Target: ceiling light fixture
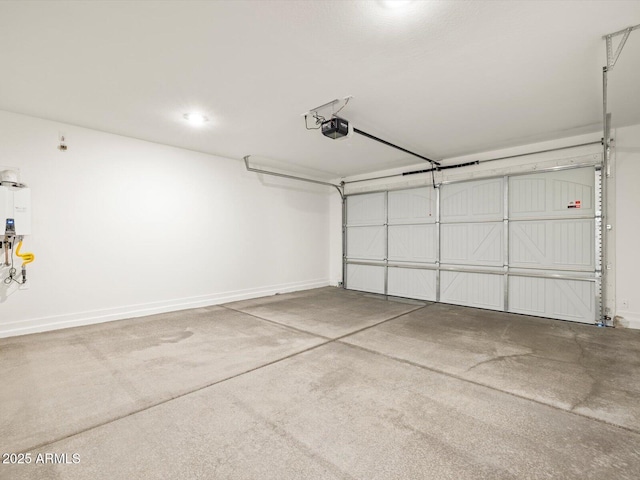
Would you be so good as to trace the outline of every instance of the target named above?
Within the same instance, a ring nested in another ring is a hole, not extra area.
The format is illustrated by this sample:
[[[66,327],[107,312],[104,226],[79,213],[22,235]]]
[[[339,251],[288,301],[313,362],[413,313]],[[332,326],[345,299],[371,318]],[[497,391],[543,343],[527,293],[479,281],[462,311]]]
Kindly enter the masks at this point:
[[[191,125],[196,126],[201,126],[210,120],[205,115],[198,113],[192,112],[190,113],[186,113],[183,115],[184,119],[188,121]]]
[[[392,9],[398,9],[403,8],[407,6],[411,3],[412,3],[412,0],[383,0],[382,3],[385,7]]]

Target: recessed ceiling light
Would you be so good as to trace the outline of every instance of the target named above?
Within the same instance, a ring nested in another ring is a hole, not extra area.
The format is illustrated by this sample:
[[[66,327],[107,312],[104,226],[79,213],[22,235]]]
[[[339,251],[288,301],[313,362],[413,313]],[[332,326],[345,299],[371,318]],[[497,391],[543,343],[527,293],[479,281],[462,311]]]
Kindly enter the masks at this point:
[[[190,113],[185,113],[183,116],[188,122],[194,126],[201,126],[209,120],[205,115],[198,113],[192,112]]]
[[[385,7],[393,9],[397,9],[405,7],[412,3],[412,0],[383,0],[382,3]]]

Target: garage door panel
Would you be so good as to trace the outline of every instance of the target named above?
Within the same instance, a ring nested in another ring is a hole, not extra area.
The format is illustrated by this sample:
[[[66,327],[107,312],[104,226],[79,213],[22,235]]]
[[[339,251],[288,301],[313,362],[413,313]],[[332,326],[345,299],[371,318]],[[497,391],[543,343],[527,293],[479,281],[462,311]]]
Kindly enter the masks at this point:
[[[489,265],[494,266],[503,266],[503,223],[488,223],[442,224],[441,229],[441,262],[446,263],[479,266]]]
[[[595,319],[595,283],[587,281],[565,280],[552,280],[550,289],[552,294],[551,308],[550,312],[553,317],[579,321],[583,320],[592,323]]]
[[[532,215],[545,216],[547,202],[546,195],[546,179],[537,177],[531,178],[528,176],[511,178],[509,182],[509,214],[510,218],[515,218],[528,215]]]
[[[497,310],[503,310],[504,306],[504,275],[463,272],[442,271],[440,283],[441,288],[440,299],[441,302],[488,309]]]
[[[593,183],[593,178],[590,185],[585,185],[575,182],[564,180],[553,180],[553,199],[551,207],[553,213],[557,213],[561,215],[574,214],[578,214],[582,215],[589,214],[593,214],[594,206],[593,196],[594,192]]]
[[[394,224],[423,223],[435,223],[436,219],[436,191],[431,187],[418,188],[389,192],[388,201],[388,224]]]
[[[386,221],[386,197],[385,193],[375,193],[371,194],[366,194],[350,196],[347,197],[347,225],[383,225]]]
[[[503,220],[503,178],[458,183],[441,186],[441,222],[467,222],[499,220]]]
[[[595,222],[592,218],[585,220],[563,220],[553,221],[551,231],[551,242],[553,254],[553,268],[558,269],[562,269],[568,267],[590,271],[595,271],[594,234]]]
[[[509,182],[509,219],[516,219],[542,217],[570,217],[595,215],[595,176],[593,167],[510,177]]]
[[[461,188],[457,185],[446,185],[441,188],[442,212],[441,221],[452,221],[457,220],[461,221],[470,217],[470,200],[469,202],[470,192],[466,189]]]
[[[593,219],[577,219],[517,222],[510,222],[509,255],[510,265],[514,267],[547,268],[558,270],[566,269],[588,271],[594,271],[595,267],[594,250],[594,234],[595,224]]]
[[[436,270],[429,270],[402,268],[389,267],[388,274],[388,294],[394,296],[419,299],[431,301],[436,301]]]
[[[509,312],[554,318],[587,323],[595,323],[596,318],[595,289],[595,282],[586,280],[572,280],[544,278],[509,276]]]
[[[347,258],[354,259],[384,260],[386,251],[386,229],[382,226],[370,226],[366,227],[347,227]]]
[[[369,292],[383,294],[385,293],[385,267],[379,266],[360,265],[348,264],[347,267],[347,285],[349,289]]]
[[[389,242],[389,249],[388,258],[392,261],[421,262],[419,263],[434,263],[436,259],[437,227],[433,224],[425,225],[412,225],[388,226]]]

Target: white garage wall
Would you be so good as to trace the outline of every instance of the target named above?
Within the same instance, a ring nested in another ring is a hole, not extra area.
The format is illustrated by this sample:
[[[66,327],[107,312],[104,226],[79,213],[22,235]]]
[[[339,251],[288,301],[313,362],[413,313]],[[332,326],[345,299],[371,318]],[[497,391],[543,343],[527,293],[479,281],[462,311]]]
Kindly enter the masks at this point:
[[[615,269],[616,289],[616,312],[620,325],[636,328],[640,328],[640,251],[639,247],[640,231],[640,124],[631,127],[619,128],[615,130],[616,146],[614,150],[615,160],[615,168],[616,218],[614,224],[616,255]]]
[[[33,234],[25,239],[25,250],[34,252],[37,260],[29,266],[29,290],[18,290],[0,285],[0,337],[205,305],[277,293],[329,285],[329,222],[330,188],[247,173],[242,162],[0,111],[0,166],[19,168],[22,181],[32,188]],[[63,153],[56,149],[59,131],[65,132],[70,150]],[[7,269],[0,269],[4,279]]]

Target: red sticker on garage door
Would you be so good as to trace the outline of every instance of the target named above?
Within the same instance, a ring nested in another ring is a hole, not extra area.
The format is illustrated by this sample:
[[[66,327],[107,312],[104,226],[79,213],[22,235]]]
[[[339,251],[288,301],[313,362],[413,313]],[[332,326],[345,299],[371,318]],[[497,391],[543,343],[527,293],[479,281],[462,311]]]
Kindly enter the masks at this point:
[[[568,208],[581,208],[581,200],[577,200],[573,201],[570,201],[567,207]]]

